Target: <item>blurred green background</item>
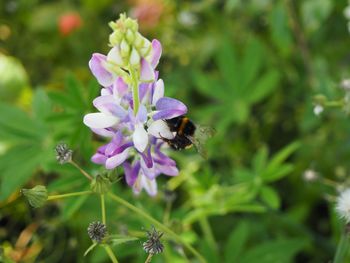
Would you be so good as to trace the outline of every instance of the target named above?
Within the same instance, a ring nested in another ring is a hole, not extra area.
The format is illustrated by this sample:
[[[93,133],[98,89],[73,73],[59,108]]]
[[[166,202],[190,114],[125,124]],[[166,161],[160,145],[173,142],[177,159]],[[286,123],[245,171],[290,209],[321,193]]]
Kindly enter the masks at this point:
[[[213,125],[218,133],[208,144],[209,160],[203,160],[192,150],[171,153],[178,163],[181,174],[173,179],[162,177],[158,180],[160,191],[154,200],[143,193],[136,198],[123,181],[113,186],[113,191],[161,220],[199,250],[209,262],[267,263],[276,262],[329,262],[334,256],[342,225],[334,213],[333,201],[339,189],[347,184],[350,166],[350,123],[347,115],[342,109],[327,109],[318,117],[313,112],[313,96],[321,94],[334,101],[345,95],[339,83],[350,76],[350,37],[344,11],[348,1],[316,0],[283,1],[273,0],[214,0],[192,1],[140,0],[119,1],[107,0],[46,1],[42,0],[1,0],[0,7],[0,242],[4,262],[109,262],[104,250],[96,249],[84,258],[83,254],[91,243],[86,232],[88,224],[101,218],[98,198],[85,196],[52,202],[40,209],[32,209],[18,191],[39,184],[47,185],[49,193],[64,193],[89,189],[86,180],[72,166],[56,164],[54,148],[58,142],[66,142],[74,151],[74,159],[95,175],[102,169],[90,162],[90,157],[101,143],[82,122],[83,115],[93,111],[92,100],[99,92],[100,88],[87,67],[92,52],[108,52],[109,21],[117,19],[122,11],[138,19],[141,32],[149,39],[158,38],[164,47],[159,67],[160,77],[164,79],[167,95],[182,100],[189,107],[189,115],[196,123]],[[149,229],[150,224],[122,207],[107,200],[107,216],[109,232],[117,234],[126,232],[141,239],[113,247],[121,262],[144,262],[146,255],[141,245],[145,238],[144,229]],[[181,247],[165,238],[166,248],[163,254],[155,256],[152,262],[186,262]],[[320,179],[308,183],[302,175],[309,169],[316,171]],[[175,192],[177,198],[172,203],[168,198],[168,190]],[[186,250],[190,262],[196,262]]]

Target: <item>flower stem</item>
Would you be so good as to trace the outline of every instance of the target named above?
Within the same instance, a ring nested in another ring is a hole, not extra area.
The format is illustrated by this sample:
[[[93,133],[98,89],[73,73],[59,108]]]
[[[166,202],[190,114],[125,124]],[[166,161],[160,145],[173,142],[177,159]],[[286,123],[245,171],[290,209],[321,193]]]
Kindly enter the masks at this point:
[[[83,191],[79,192],[76,192],[64,194],[58,195],[54,195],[48,196],[48,201],[51,200],[59,199],[68,197],[84,195],[90,194],[94,193],[91,191]]]
[[[349,247],[349,237],[347,232],[345,231],[342,232],[341,238],[338,244],[336,253],[334,259],[333,263],[339,263],[346,262],[346,257],[348,253]]]
[[[102,194],[100,195],[101,199],[101,203],[102,219],[102,223],[106,225],[106,218],[105,203],[104,194]]]
[[[132,91],[133,97],[133,102],[134,114],[135,116],[138,112],[139,106],[139,93],[138,82],[137,71],[130,65],[129,64],[130,71]]]
[[[91,175],[90,175],[84,170],[75,162],[72,160],[71,159],[69,163],[70,163],[78,169],[87,179],[91,180],[93,179]]]
[[[146,263],[150,263],[153,256],[153,255],[154,254],[150,253],[147,258],[145,262]]]
[[[118,261],[112,250],[109,245],[106,244],[102,246],[104,247],[104,248],[110,258],[113,263],[118,263]]]
[[[109,197],[115,201],[119,203],[133,211],[156,226],[161,230],[168,234],[171,237],[176,241],[180,243],[190,251],[193,255],[197,257],[199,261],[203,263],[207,262],[204,258],[197,250],[187,243],[178,235],[166,226],[145,212],[141,209],[135,206],[123,199],[112,193],[108,193]]]

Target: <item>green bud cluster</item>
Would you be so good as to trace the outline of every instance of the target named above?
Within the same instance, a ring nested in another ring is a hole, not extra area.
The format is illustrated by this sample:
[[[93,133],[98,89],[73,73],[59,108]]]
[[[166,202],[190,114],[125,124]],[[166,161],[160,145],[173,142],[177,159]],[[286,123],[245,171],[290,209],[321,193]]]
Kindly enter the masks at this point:
[[[121,14],[119,19],[115,22],[110,22],[109,24],[113,31],[110,35],[109,39],[111,47],[118,47],[120,51],[122,62],[120,66],[126,68],[130,65],[135,68],[138,68],[140,64],[140,58],[143,57],[147,59],[150,55],[152,46],[150,41],[143,36],[138,32],[138,25],[137,20],[132,19],[128,17],[124,14]]]

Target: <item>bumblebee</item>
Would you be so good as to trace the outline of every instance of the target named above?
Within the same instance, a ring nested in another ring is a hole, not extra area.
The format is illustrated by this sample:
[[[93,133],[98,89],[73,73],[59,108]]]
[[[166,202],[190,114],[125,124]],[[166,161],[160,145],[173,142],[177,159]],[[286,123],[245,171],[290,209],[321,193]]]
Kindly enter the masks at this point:
[[[192,147],[193,144],[197,151],[205,158],[207,158],[207,152],[203,146],[207,139],[213,136],[215,132],[213,128],[206,126],[195,125],[188,117],[183,115],[170,119],[164,120],[168,126],[170,131],[175,133],[174,139],[169,139],[162,137],[163,140],[167,142],[172,149],[177,150],[186,149]]]

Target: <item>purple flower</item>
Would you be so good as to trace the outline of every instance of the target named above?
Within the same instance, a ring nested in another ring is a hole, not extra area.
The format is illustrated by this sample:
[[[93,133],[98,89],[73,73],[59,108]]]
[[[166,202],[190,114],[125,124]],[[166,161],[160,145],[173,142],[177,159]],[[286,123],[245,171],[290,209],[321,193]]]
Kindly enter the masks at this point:
[[[159,73],[155,69],[158,64],[162,51],[161,43],[157,40],[149,41],[143,37],[138,32],[134,32],[134,38],[126,37],[124,28],[131,23],[120,25],[129,18],[121,16],[120,20],[112,25],[114,30],[110,38],[112,47],[106,56],[95,52],[89,62],[90,70],[102,87],[100,95],[92,101],[98,112],[86,114],[83,121],[93,132],[108,139],[108,143],[99,147],[91,159],[95,163],[104,165],[106,169],[113,169],[119,166],[123,166],[127,184],[133,189],[134,193],[139,194],[143,188],[149,195],[154,196],[157,192],[156,178],[161,175],[176,176],[179,172],[176,166],[176,162],[167,156],[163,151],[169,146],[162,140],[165,138],[170,139],[174,138],[174,134],[169,128],[164,120],[183,115],[187,112],[187,106],[175,99],[164,96],[164,83],[162,79],[158,79]]]

